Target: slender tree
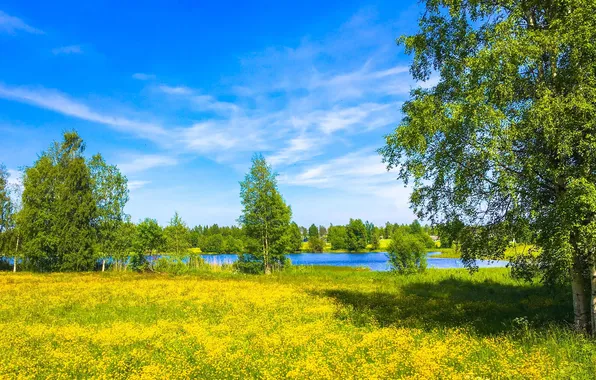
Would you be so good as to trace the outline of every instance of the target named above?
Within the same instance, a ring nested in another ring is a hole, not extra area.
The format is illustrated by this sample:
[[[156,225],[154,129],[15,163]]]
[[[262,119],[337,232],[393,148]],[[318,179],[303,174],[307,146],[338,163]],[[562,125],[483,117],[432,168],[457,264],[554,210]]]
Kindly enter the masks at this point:
[[[267,274],[271,273],[274,262],[281,264],[285,263],[285,253],[288,249],[287,245],[288,241],[286,232],[289,226],[291,218],[291,209],[286,204],[278,190],[277,185],[276,175],[261,155],[255,155],[252,160],[252,166],[244,181],[240,183],[241,190],[240,194],[243,210],[239,220],[245,231],[246,235],[257,243],[249,246],[253,258],[262,262],[264,272]]]
[[[320,237],[319,232],[319,230],[315,224],[312,224],[309,228],[308,230],[308,234],[309,240],[314,238],[318,238]]]
[[[153,255],[164,246],[165,240],[162,227],[158,223],[156,219],[146,218],[136,226],[137,236],[136,241],[137,251],[143,254]]]
[[[115,270],[124,270],[127,264],[129,258],[134,251],[137,240],[137,228],[135,224],[130,221],[130,217],[127,216],[126,220],[118,225],[115,235],[112,255],[115,265]]]
[[[333,250],[338,250],[347,249],[347,231],[345,226],[330,226],[328,231],[328,235],[327,239],[330,244]]]
[[[298,225],[294,222],[292,222],[288,231],[290,243],[290,247],[289,251],[292,252],[300,252],[300,251],[302,247],[302,234]]]
[[[167,252],[178,259],[182,259],[186,257],[191,246],[190,241],[190,231],[185,223],[176,211],[168,226],[164,230],[165,239]]]
[[[3,253],[6,254],[10,249],[11,241],[10,236],[10,232],[14,227],[15,216],[13,203],[11,198],[11,194],[9,186],[9,174],[4,165],[0,164],[0,257]]]
[[[363,251],[366,247],[366,234],[367,236],[366,228],[364,224],[361,219],[350,219],[348,226],[346,228],[346,239],[347,247],[349,251]]]
[[[526,224],[536,235],[535,243],[541,254],[520,256],[511,263],[522,273],[533,268],[548,282],[571,282],[576,329],[596,332],[596,127],[596,56],[594,46],[596,38],[596,2],[589,0],[548,1],[442,0],[427,0],[425,11],[419,20],[420,28],[416,34],[398,39],[414,57],[411,72],[415,80],[426,81],[432,78],[436,85],[413,90],[410,99],[402,107],[404,118],[394,133],[387,136],[385,147],[380,151],[389,169],[399,167],[398,178],[413,185],[412,204],[419,217],[437,224],[459,221],[465,226],[458,234],[465,263],[472,268],[476,257],[495,259],[503,257],[506,246]]]
[[[126,218],[124,208],[129,198],[128,194],[127,179],[119,170],[116,166],[107,164],[101,155],[97,154],[90,160],[88,164],[93,182],[93,194],[95,199],[97,210],[96,228],[99,253],[102,259],[102,271],[105,270],[106,259],[112,256],[116,250],[115,244],[117,244],[116,235],[121,225]]]
[[[326,227],[322,225],[321,225],[318,227],[319,231],[319,237],[324,239],[327,236],[328,232]]]

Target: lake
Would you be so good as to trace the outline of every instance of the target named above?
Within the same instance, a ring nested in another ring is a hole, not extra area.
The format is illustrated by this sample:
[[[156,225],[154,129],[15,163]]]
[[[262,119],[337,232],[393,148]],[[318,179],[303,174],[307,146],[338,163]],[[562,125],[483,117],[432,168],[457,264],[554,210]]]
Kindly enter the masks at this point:
[[[381,252],[375,252],[373,253],[307,253],[291,254],[287,255],[290,259],[293,265],[314,265],[333,266],[356,267],[367,267],[374,271],[389,271],[388,260],[386,254]],[[439,268],[443,269],[452,268],[464,268],[462,261],[458,259],[448,258],[432,258],[439,252],[432,252],[428,254],[427,263],[429,268]],[[217,263],[219,264],[236,262],[237,256],[230,254],[219,254],[217,255],[201,255],[207,263]],[[477,260],[478,266],[482,268],[493,267],[504,267],[509,263],[506,261],[493,261]]]

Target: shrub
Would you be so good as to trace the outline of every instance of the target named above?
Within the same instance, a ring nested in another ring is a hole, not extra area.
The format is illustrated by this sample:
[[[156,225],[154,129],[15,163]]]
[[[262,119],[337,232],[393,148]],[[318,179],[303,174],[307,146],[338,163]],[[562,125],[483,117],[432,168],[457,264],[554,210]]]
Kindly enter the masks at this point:
[[[311,237],[310,236],[308,243],[309,249],[310,251],[319,253],[323,252],[325,244],[323,240],[319,237],[315,236]]]
[[[423,272],[426,268],[426,251],[424,241],[417,235],[409,234],[411,233],[398,232],[392,237],[392,241],[389,245],[387,254],[392,270],[396,271],[403,274],[408,274],[418,272]]]
[[[259,274],[264,272],[264,261],[255,256],[250,254],[242,254],[238,256],[238,260],[234,264],[234,268],[240,272],[244,273],[253,274]]]

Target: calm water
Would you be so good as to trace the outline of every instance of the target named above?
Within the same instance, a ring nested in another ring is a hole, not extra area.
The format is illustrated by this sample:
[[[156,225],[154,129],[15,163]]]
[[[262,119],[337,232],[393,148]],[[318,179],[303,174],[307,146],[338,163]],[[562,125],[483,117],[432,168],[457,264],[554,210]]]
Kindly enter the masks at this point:
[[[374,271],[387,271],[389,268],[387,257],[385,253],[378,253],[360,253],[356,254],[350,253],[312,253],[290,254],[288,256],[294,265],[313,265],[336,266],[361,267],[367,267]],[[438,253],[434,252],[429,254],[427,261],[429,268],[464,268],[463,264],[460,259],[438,258],[431,257]],[[206,262],[211,263],[232,263],[237,259],[237,255],[223,254],[217,255],[202,255]],[[505,267],[508,261],[494,261],[490,262],[482,260],[477,261],[478,266],[482,268],[489,267]]]

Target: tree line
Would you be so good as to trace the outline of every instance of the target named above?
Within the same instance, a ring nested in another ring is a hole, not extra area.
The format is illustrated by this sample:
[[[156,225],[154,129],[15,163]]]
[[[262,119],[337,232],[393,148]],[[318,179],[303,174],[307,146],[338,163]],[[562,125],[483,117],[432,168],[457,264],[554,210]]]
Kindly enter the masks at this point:
[[[22,171],[22,186],[9,186],[9,173],[4,166],[0,166],[0,250],[4,267],[12,260],[12,269],[16,271],[18,264],[22,269],[43,272],[104,270],[108,267],[119,271],[128,268],[139,270],[150,268],[152,262],[157,256],[189,266],[202,264],[200,253],[226,253],[239,255],[237,268],[250,272],[269,272],[286,264],[285,254],[304,251],[322,252],[327,248],[356,252],[380,249],[380,239],[400,236],[398,232],[416,235],[428,248],[435,245],[428,235],[432,230],[416,221],[409,225],[386,224],[382,227],[357,219],[351,219],[346,226],[311,226],[307,229],[291,221],[292,212],[277,189],[276,175],[261,155],[255,155],[252,168],[240,185],[243,209],[237,225],[231,226],[214,225],[189,227],[176,212],[164,228],[155,219],[147,218],[134,224],[124,210],[129,198],[127,179],[116,166],[106,163],[100,153],[85,158],[85,144],[77,132],[66,132],[62,141],[53,143],[33,164]]]

